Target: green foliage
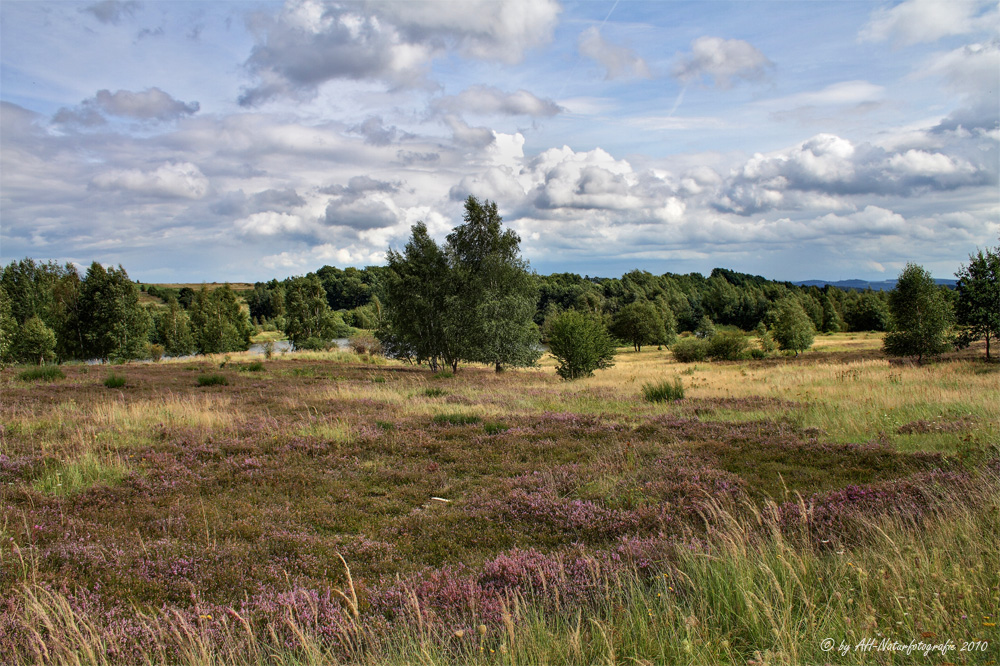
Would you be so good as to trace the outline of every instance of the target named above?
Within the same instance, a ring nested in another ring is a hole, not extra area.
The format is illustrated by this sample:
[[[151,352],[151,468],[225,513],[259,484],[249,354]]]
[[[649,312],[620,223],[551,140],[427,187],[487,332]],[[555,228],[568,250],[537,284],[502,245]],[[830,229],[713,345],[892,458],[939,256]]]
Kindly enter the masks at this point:
[[[199,387],[214,386],[219,385],[224,386],[228,385],[228,380],[226,376],[221,374],[210,374],[206,375],[199,375],[197,378],[197,383]]]
[[[592,376],[595,370],[612,367],[616,349],[603,323],[597,317],[571,310],[558,314],[552,321],[549,339],[550,351],[559,362],[556,371],[565,381]]]
[[[681,380],[678,376],[670,380],[663,380],[659,382],[651,383],[647,383],[642,386],[643,395],[646,401],[653,402],[659,402],[680,400],[684,398],[684,388]]]
[[[376,336],[366,332],[352,335],[349,340],[349,347],[357,354],[363,354],[376,355],[382,353],[382,345]]]
[[[153,314],[154,324],[154,342],[163,346],[166,354],[172,356],[183,356],[191,354],[195,351],[195,342],[188,313],[183,309],[176,298],[169,297],[166,304],[166,308],[160,308]]]
[[[5,289],[0,284],[0,369],[14,360],[14,345],[17,338],[18,324],[12,313],[11,300]]]
[[[22,381],[52,381],[65,378],[65,373],[59,368],[55,366],[43,366],[41,367],[31,368],[18,373],[17,378]]]
[[[436,387],[432,387],[424,389],[423,394],[424,396],[432,398],[440,397],[448,394],[447,392],[440,388]]]
[[[892,329],[884,338],[883,351],[889,356],[916,356],[920,363],[925,356],[934,356],[943,353],[948,347],[947,333],[952,319],[951,309],[942,292],[928,272],[920,266],[909,263],[900,275],[895,288],[889,293],[889,305],[893,320]]]
[[[708,341],[697,337],[681,338],[671,347],[671,351],[674,357],[678,362],[687,363],[702,361],[708,359],[708,349],[709,345]]]
[[[106,269],[98,263],[93,262],[81,284],[79,306],[81,327],[85,356],[121,362],[141,358],[145,354],[151,320],[147,312],[139,303],[139,288],[130,279],[122,267]]]
[[[471,195],[466,201],[463,224],[456,227],[448,237],[446,250],[457,287],[453,309],[461,330],[461,357],[465,360],[493,365],[498,372],[507,367],[527,367],[535,364],[540,356],[538,327],[533,322],[539,292],[534,277],[529,273],[527,263],[520,256],[520,238],[512,229],[502,229],[502,221],[494,201],[481,203]]]
[[[242,308],[233,290],[227,284],[210,292],[205,285],[195,294],[189,310],[191,329],[197,352],[202,354],[221,353],[236,351],[244,351],[248,349],[253,331],[248,315]]]
[[[265,366],[263,362],[259,361],[254,361],[247,364],[240,364],[236,366],[236,369],[241,372],[262,372],[265,370]]]
[[[849,331],[884,331],[889,328],[891,319],[887,303],[880,293],[869,290],[863,292],[848,305],[845,315]]]
[[[978,250],[977,255],[971,255],[968,266],[963,265],[955,276],[959,278],[956,288],[958,299],[956,310],[957,320],[964,328],[960,339],[964,344],[976,339],[985,338],[986,344],[986,359],[991,359],[991,340],[1000,338],[1000,246],[994,249]]]
[[[487,422],[483,424],[484,431],[489,435],[495,435],[508,431],[510,427],[503,423],[497,422]]]
[[[834,301],[831,297],[829,291],[824,291],[820,300],[820,304],[822,309],[822,323],[820,330],[824,333],[831,333],[838,332],[844,329],[846,325],[837,309]]]
[[[696,337],[702,339],[708,339],[715,335],[715,327],[712,320],[708,315],[703,315],[697,325],[697,326],[693,332]]]
[[[55,359],[56,337],[54,332],[37,316],[31,316],[20,328],[13,346],[13,357],[18,361],[24,363],[34,363],[41,365]]]
[[[707,347],[707,354],[709,358],[718,361],[733,361],[745,358],[748,343],[745,335],[739,331],[719,331],[709,339]]]
[[[646,301],[636,301],[623,307],[613,317],[612,332],[620,339],[632,344],[636,352],[640,352],[643,344],[664,344],[668,342],[668,334],[663,318],[654,305]],[[674,333],[672,329],[669,333],[672,337]]]
[[[165,351],[164,346],[159,344],[153,343],[148,346],[148,356],[152,361],[157,362],[161,361],[164,355]]]
[[[771,332],[780,349],[793,352],[797,355],[801,351],[807,350],[814,343],[815,329],[812,321],[806,313],[799,300],[793,297],[787,297],[777,303],[772,314],[774,324]]]
[[[112,373],[107,377],[105,379],[103,383],[105,387],[113,389],[121,388],[125,386],[128,380],[123,376]]]
[[[313,275],[289,279],[284,285],[285,303],[284,331],[296,348],[301,348],[305,341],[315,339],[330,341],[337,337],[344,337],[350,331],[339,314],[330,310],[322,283],[318,277]]]
[[[435,379],[451,379],[454,377],[454,373],[449,370],[443,370],[434,374],[433,377]]]

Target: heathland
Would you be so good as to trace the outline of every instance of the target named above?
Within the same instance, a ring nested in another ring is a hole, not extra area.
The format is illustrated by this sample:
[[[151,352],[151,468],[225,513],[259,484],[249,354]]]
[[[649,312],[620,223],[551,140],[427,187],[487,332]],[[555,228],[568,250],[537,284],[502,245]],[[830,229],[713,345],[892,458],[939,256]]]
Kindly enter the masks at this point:
[[[979,346],[924,365],[886,360],[880,333],[820,335],[807,353],[749,361],[678,363],[667,350],[619,351],[614,367],[574,382],[559,381],[549,356],[538,367],[495,373],[491,367],[464,364],[456,374],[349,352],[295,352],[268,359],[245,353],[113,366],[64,365],[2,371],[0,456],[0,662],[51,664],[601,663],[736,664],[996,663],[1000,657],[1000,367],[985,362]],[[649,401],[643,387],[666,382],[682,388],[681,400]]]

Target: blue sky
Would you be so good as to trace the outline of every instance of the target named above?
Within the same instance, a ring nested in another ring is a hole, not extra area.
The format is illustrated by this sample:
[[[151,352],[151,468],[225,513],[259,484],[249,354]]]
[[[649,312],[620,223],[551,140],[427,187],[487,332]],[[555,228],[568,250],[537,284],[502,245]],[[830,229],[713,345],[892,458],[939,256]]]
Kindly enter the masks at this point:
[[[460,219],[463,199],[470,194],[497,201],[506,222],[522,236],[522,253],[537,271],[617,276],[630,269],[706,273],[717,266],[783,279],[893,278],[911,260],[947,278],[979,247],[996,245],[1000,236],[1000,18],[994,2],[907,0],[903,2],[558,2],[554,0],[437,2],[53,2],[6,0],[0,5],[0,259],[34,258],[124,265],[132,277],[148,282],[270,279],[335,266],[381,264],[387,247],[400,248],[419,219],[441,240]]]

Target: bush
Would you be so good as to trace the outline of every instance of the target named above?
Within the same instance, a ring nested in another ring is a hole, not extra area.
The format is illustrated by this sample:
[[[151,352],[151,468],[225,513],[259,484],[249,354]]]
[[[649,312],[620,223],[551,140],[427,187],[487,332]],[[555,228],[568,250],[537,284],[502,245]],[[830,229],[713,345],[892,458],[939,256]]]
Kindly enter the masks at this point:
[[[223,386],[228,385],[228,380],[225,375],[217,374],[212,374],[208,375],[200,375],[197,379],[198,386],[204,387],[207,386],[221,385]]]
[[[593,370],[611,367],[616,350],[610,337],[602,322],[594,317],[572,310],[568,310],[552,318],[549,339],[550,351],[559,362],[556,371],[562,379],[570,380],[593,375]]]
[[[329,351],[336,346],[335,342],[321,338],[315,337],[310,337],[295,344],[295,349],[298,350],[323,351]]]
[[[121,388],[125,386],[127,382],[126,377],[112,373],[104,381],[104,385],[108,388]]]
[[[159,362],[163,358],[165,351],[165,346],[158,344],[150,344],[148,348],[148,356],[151,360],[155,362]]]
[[[707,352],[709,358],[718,361],[733,361],[745,358],[747,346],[747,340],[743,333],[738,331],[723,331],[717,333],[709,340]]]
[[[670,348],[676,361],[683,363],[688,363],[702,361],[706,360],[708,356],[708,341],[694,337],[682,338]]]
[[[450,379],[454,377],[454,373],[449,370],[443,370],[436,373],[432,376],[435,379]]]
[[[483,424],[484,431],[489,435],[495,435],[500,434],[507,431],[510,428],[506,424],[498,422],[488,422]]]
[[[447,413],[443,414],[439,414],[433,417],[433,423],[441,425],[469,425],[479,423],[481,418],[475,415],[455,413]]]
[[[663,380],[657,383],[647,383],[643,385],[642,390],[645,399],[650,402],[659,402],[679,400],[684,398],[684,390],[683,385],[679,377],[676,377],[671,380]]]
[[[380,341],[372,334],[363,332],[352,336],[349,340],[349,347],[357,354],[362,354],[377,355],[382,353],[382,346]]]
[[[238,371],[245,372],[261,372],[265,370],[263,362],[259,361],[255,361],[248,364],[241,364],[236,366]]]
[[[65,378],[65,375],[62,370],[54,366],[42,366],[25,370],[17,375],[18,379],[24,381],[53,381]]]

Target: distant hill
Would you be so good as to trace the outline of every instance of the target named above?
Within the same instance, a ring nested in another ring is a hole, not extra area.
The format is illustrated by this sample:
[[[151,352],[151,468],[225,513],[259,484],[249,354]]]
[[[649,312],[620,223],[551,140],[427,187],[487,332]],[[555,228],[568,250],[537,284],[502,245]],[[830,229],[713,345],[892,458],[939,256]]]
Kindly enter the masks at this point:
[[[815,286],[821,288],[827,285],[831,285],[844,290],[864,290],[869,288],[876,291],[888,291],[895,287],[897,280],[873,281],[869,281],[857,279],[850,279],[839,281],[811,280],[794,282],[792,283],[799,286]],[[954,289],[957,282],[955,279],[935,279],[935,283]]]

